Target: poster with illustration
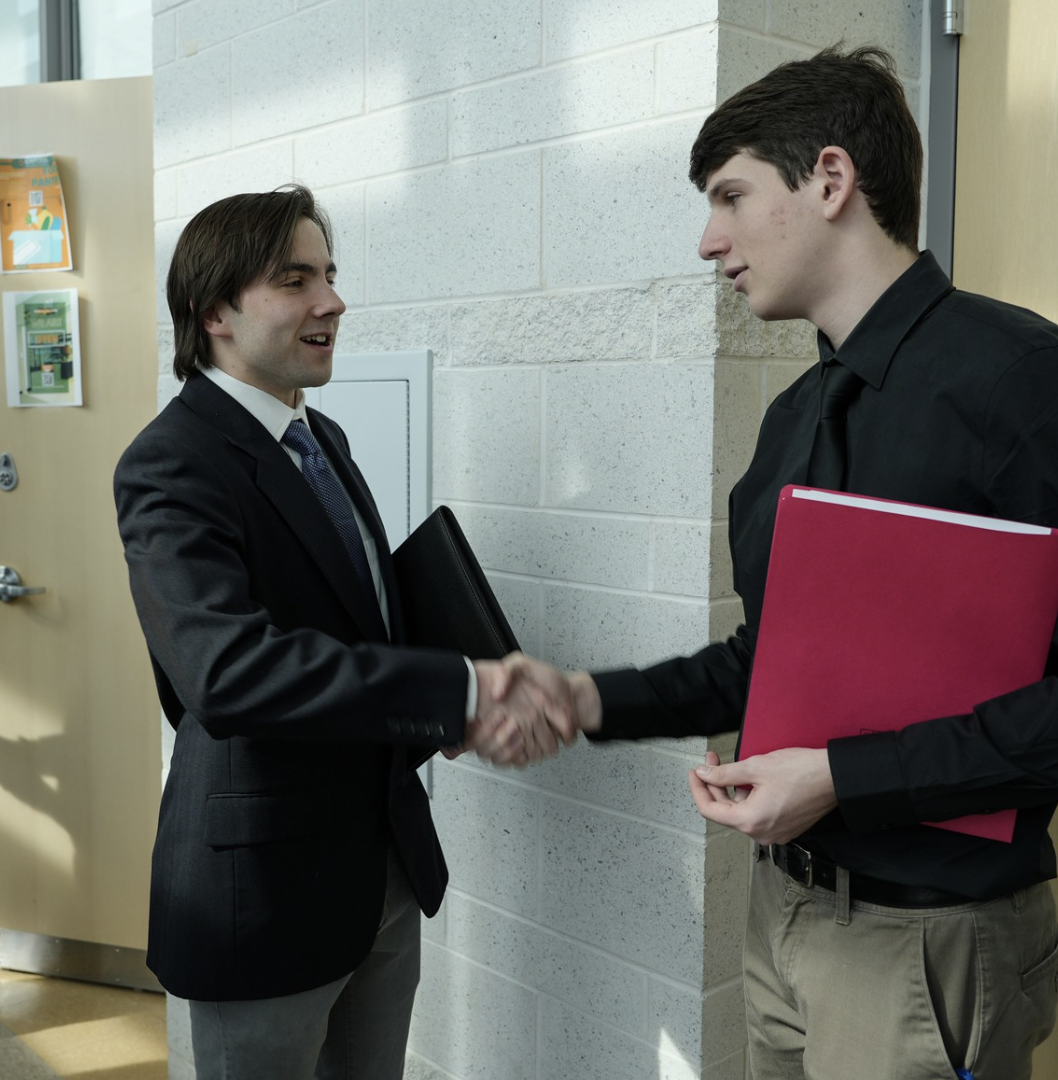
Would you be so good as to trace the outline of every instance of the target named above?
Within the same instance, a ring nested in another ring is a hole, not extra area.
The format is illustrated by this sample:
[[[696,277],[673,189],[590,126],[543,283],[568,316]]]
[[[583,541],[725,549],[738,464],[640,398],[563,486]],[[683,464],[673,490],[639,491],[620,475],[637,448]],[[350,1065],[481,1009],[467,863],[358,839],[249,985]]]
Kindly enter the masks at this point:
[[[0,158],[0,251],[3,273],[51,270],[72,270],[72,262],[69,227],[57,162],[51,153],[17,158]]]
[[[33,292],[8,292],[3,294],[3,323],[7,384],[8,407],[82,406],[81,368],[79,342],[78,295],[76,289]]]

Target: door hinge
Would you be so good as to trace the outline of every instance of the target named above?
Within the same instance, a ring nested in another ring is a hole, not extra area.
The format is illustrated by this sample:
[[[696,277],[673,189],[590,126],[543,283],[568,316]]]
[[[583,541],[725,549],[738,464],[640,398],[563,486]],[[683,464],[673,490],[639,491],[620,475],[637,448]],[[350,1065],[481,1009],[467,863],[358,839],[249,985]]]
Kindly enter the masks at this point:
[[[944,35],[959,36],[963,34],[964,14],[963,10],[964,6],[963,0],[944,0],[943,25]]]

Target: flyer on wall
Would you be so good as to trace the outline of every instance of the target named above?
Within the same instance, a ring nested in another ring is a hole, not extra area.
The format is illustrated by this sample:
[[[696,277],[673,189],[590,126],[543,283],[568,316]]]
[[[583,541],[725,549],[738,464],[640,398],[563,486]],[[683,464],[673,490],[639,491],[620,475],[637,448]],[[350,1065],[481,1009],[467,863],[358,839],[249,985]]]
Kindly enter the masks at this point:
[[[79,406],[83,404],[79,339],[78,296],[76,289],[33,292],[8,292],[3,294],[4,353],[6,358],[7,402],[9,407],[34,407]]]
[[[51,153],[14,158],[0,158],[0,251],[3,273],[51,270],[72,270],[69,226],[57,161]]]

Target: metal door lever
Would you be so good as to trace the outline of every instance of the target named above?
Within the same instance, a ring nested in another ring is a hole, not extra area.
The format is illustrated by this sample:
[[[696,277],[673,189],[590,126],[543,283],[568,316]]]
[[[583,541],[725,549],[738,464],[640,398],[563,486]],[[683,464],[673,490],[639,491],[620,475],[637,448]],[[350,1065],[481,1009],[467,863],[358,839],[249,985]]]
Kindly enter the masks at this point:
[[[0,566],[0,601],[5,603],[18,598],[31,595],[42,594],[47,590],[43,587],[22,587],[20,575],[12,567]]]

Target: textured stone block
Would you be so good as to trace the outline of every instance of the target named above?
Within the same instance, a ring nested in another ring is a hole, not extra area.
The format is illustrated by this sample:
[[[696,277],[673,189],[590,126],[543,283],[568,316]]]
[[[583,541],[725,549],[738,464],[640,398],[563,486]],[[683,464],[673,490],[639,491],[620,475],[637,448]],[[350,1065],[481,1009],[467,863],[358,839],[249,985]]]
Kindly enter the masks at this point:
[[[433,351],[435,367],[445,366],[448,354],[449,320],[447,308],[439,306],[348,310],[342,318],[341,347],[344,352],[380,352],[427,348]],[[355,258],[356,228],[354,221],[334,221],[341,245],[339,251],[342,262],[340,270],[344,277],[349,260]],[[341,200],[335,200],[335,192],[327,192],[322,200],[329,211],[332,204],[338,205]],[[351,196],[345,213],[354,212],[356,201]],[[363,274],[363,256],[359,273]]]
[[[718,345],[718,332],[716,320],[719,287],[710,264],[699,261],[701,280],[686,284],[660,284],[655,287],[657,302],[657,329],[656,352],[659,357],[675,359],[714,359]],[[697,234],[686,238],[688,243],[697,241],[708,217],[708,207],[703,198],[700,203],[701,219],[697,227]]]
[[[553,506],[643,514],[702,517],[708,513],[712,445],[712,371],[704,364],[634,364],[546,369],[546,502]]]
[[[715,588],[712,583],[715,561],[712,552],[713,540],[708,522],[658,521],[653,524],[654,548],[652,591],[685,596],[708,597]]]
[[[540,287],[540,171],[539,152],[526,153],[475,161],[372,183],[369,187],[368,208],[370,232],[369,260],[372,303],[514,291]]]
[[[333,256],[338,272],[335,281],[337,292],[350,309],[364,304],[366,297],[366,225],[365,192],[363,186],[348,186],[323,192],[319,197],[320,204],[331,219],[333,238]],[[342,352],[361,352],[367,350],[352,330],[359,325],[344,314],[338,338],[338,346]],[[401,349],[410,347],[402,344]]]
[[[702,121],[716,102],[716,81],[719,28],[715,23],[698,30],[662,39],[656,47],[658,52],[658,113],[663,115],[693,109],[700,109]]]
[[[645,48],[553,68],[457,94],[452,100],[452,152],[454,157],[536,142],[646,119],[654,113],[654,49]]]
[[[646,747],[650,762],[650,782],[647,816],[666,825],[683,830],[697,837],[705,835],[706,827],[692,799],[688,779],[690,770],[703,762],[708,743],[705,736],[668,741],[679,747],[679,752],[657,748],[652,739]]]
[[[650,751],[645,745],[627,742],[591,743],[583,738],[571,747],[563,748],[557,756],[535,765],[523,775],[528,781],[541,788],[577,801],[642,817],[647,816],[650,796]]]
[[[715,367],[715,441],[712,504],[714,516],[726,515],[731,488],[744,473],[752,457],[763,414],[761,364],[720,360]]]
[[[290,0],[227,0],[223,4],[212,0],[195,0],[182,6],[177,15],[177,50],[180,55],[189,55],[206,49],[283,18],[291,13]]]
[[[653,0],[648,5],[636,0],[584,0],[573,5],[566,0],[543,0],[546,32],[545,47],[548,62],[599,51],[644,40],[651,40],[686,29],[714,22],[718,14],[718,0]]]
[[[293,181],[292,145],[288,140],[183,165],[177,171],[177,213],[188,218],[216,200],[244,192],[266,192]]]
[[[743,834],[709,823],[706,827],[706,846],[704,864],[705,894],[705,909],[703,943],[705,986],[717,986],[741,973],[742,953],[748,902],[751,843]],[[720,753],[723,761],[731,761],[732,753]]]
[[[713,1064],[724,1062],[744,1049],[747,1041],[745,1005],[743,987],[739,978],[734,984],[706,993],[700,1002],[702,1017],[702,1054],[704,1063]]]
[[[174,61],[176,57],[176,15],[170,14],[153,18],[152,35],[152,47],[153,65],[155,69]]]
[[[231,73],[230,46],[224,45],[162,67],[154,72],[154,163],[155,169],[228,150],[232,144],[231,107]]]

